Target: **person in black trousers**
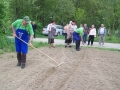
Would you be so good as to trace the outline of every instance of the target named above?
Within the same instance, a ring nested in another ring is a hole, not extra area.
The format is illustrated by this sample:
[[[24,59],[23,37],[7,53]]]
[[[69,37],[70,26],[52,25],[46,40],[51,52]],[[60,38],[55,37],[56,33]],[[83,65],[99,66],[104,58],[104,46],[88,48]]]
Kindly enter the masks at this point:
[[[75,40],[76,47],[76,51],[79,51],[80,49],[80,44],[81,40],[84,45],[84,43],[82,37],[83,36],[84,28],[82,27],[82,23],[80,26],[80,28],[78,28],[75,32],[74,30],[73,36]]]
[[[64,27],[64,31],[65,41],[67,37],[67,36],[68,24],[68,22]]]
[[[91,41],[91,46],[92,46],[94,41],[94,37],[96,37],[96,27],[95,29],[93,24],[91,29],[90,27],[89,34],[88,45],[89,45]]]
[[[36,38],[36,29],[37,27],[34,21],[32,22],[32,26],[34,33],[34,38]]]

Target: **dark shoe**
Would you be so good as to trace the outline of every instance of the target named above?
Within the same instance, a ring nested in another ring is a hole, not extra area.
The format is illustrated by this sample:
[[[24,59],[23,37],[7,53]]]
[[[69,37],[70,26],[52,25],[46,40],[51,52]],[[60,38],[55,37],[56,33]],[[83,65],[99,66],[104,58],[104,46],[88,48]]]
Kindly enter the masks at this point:
[[[66,48],[67,48],[66,44],[65,47]]]
[[[17,66],[21,66],[21,62],[18,62]]]
[[[25,64],[21,64],[21,68],[24,69],[25,68]]]
[[[70,45],[69,47],[71,48],[73,46]]]
[[[76,51],[80,51],[80,49],[76,49]]]

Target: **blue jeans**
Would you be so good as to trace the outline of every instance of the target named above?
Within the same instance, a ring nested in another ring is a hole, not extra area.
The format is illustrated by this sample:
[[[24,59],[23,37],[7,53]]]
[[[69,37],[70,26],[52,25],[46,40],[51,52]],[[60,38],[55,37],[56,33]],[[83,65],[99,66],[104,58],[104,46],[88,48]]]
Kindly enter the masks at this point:
[[[87,37],[88,34],[84,34],[83,36],[83,40],[85,44],[86,43]]]

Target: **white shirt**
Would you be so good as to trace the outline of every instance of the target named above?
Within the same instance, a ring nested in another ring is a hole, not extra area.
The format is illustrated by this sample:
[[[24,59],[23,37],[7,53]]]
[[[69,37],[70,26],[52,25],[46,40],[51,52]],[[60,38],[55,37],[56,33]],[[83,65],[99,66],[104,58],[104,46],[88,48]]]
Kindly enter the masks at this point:
[[[47,31],[51,31],[51,27],[57,28],[56,27],[56,25],[50,24],[47,26]]]
[[[100,34],[104,34],[104,28],[100,28]]]
[[[74,26],[74,31],[78,30],[77,29],[77,25]]]
[[[67,33],[68,27],[68,25],[64,27],[64,33]]]
[[[96,28],[92,28],[89,33],[89,35],[96,35]]]

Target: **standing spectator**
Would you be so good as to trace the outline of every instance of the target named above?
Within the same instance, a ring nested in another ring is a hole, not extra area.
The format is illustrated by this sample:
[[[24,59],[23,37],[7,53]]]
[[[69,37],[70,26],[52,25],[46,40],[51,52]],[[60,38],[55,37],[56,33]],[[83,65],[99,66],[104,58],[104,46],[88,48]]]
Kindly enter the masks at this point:
[[[68,22],[64,27],[64,31],[65,41],[67,37],[67,36],[68,24]]]
[[[106,27],[105,29],[104,24],[101,24],[101,26],[98,31],[99,40],[99,44],[101,47],[101,42],[103,47],[104,45],[104,41],[106,33]]]
[[[29,41],[29,45],[32,46],[32,41],[34,32],[33,31],[31,23],[30,25],[30,20],[28,16],[26,16],[22,19],[19,19],[12,23],[12,29],[13,35],[15,38],[15,45],[17,54],[17,58],[18,62],[17,66],[21,66],[22,70],[23,69],[25,68],[26,60],[26,55],[28,52],[28,45],[22,41],[17,38],[19,38],[23,40],[28,43]],[[29,39],[29,33],[30,35],[30,42]]]
[[[73,35],[74,29],[75,21],[70,21],[69,26],[68,24],[67,37],[65,41],[65,44],[66,42],[65,49],[68,45],[68,47],[71,47],[71,44]]]
[[[56,25],[54,20],[53,19],[49,25],[48,25],[47,29],[49,33],[48,34],[48,44],[50,44],[50,47],[54,47],[55,49],[54,41],[54,37],[56,34]]]
[[[87,24],[84,24],[84,32],[83,39],[85,45],[87,39],[88,33],[88,28]]]
[[[32,26],[34,33],[34,38],[36,38],[36,30],[37,28],[35,22],[33,20],[32,25]]]
[[[92,46],[94,41],[94,37],[96,37],[96,27],[95,29],[94,25],[92,25],[89,31],[89,35],[88,44],[89,45],[91,41],[91,46]]]
[[[80,26],[80,28],[79,28],[75,31],[74,31],[73,35],[75,40],[76,46],[76,51],[79,51],[80,49],[80,42],[81,40],[84,45],[84,43],[82,37],[83,36],[84,28],[82,27],[82,23]]]
[[[74,30],[75,32],[77,30],[77,26],[75,21]],[[74,36],[73,38],[73,44],[75,41]]]

